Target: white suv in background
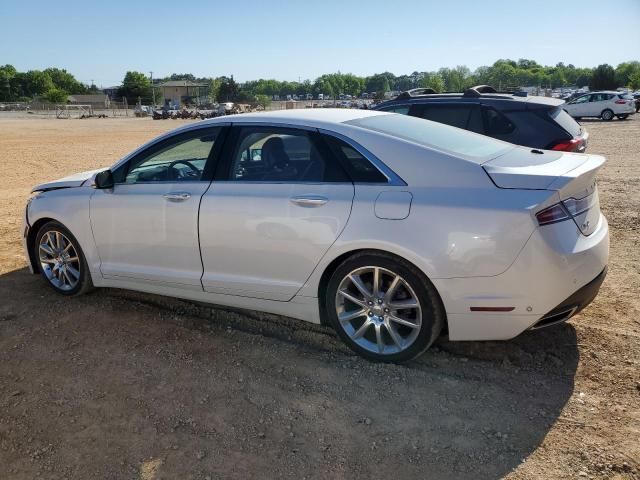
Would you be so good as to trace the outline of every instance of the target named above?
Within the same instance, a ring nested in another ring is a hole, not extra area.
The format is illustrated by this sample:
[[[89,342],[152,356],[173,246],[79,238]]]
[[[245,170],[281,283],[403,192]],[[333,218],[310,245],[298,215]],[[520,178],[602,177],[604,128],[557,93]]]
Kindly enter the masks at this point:
[[[627,94],[614,91],[603,91],[599,92],[592,92],[576,98],[563,106],[564,110],[568,112],[572,117],[577,119],[583,117],[599,117],[603,120],[608,121],[612,120],[614,116],[621,120],[625,119],[630,115],[635,113],[634,100],[632,96]]]

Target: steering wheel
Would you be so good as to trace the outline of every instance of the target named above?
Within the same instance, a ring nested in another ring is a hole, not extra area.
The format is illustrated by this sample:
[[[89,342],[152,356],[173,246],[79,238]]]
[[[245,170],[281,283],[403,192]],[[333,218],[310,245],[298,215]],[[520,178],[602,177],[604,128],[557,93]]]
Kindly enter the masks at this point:
[[[169,170],[173,170],[178,172],[174,167],[178,164],[183,164],[187,166],[190,170],[187,174],[183,174],[179,176],[177,174],[173,176],[175,179],[184,178],[188,176],[195,177],[200,177],[201,171],[188,160],[177,160],[172,162],[169,166]]]

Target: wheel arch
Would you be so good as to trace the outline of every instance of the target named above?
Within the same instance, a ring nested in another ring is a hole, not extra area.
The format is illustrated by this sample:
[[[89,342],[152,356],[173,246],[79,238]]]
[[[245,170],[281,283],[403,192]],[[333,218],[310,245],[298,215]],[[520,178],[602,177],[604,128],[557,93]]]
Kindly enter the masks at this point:
[[[441,303],[444,305],[442,297],[436,287],[425,272],[414,263],[400,255],[385,250],[374,248],[359,248],[344,252],[339,255],[330,262],[325,268],[318,283],[317,297],[320,316],[320,323],[323,325],[331,325],[327,320],[327,314],[325,304],[323,300],[327,290],[329,281],[332,275],[340,264],[348,258],[357,254],[367,253],[378,254],[382,254],[396,258],[410,265],[418,271],[433,287]],[[446,309],[442,308],[445,313],[443,332],[448,332],[448,323],[446,315]]]
[[[32,268],[34,274],[38,274],[40,270],[40,266],[34,257],[34,250],[36,238],[38,232],[42,226],[49,222],[54,221],[59,223],[64,224],[58,220],[54,218],[46,217],[42,217],[37,220],[30,226],[29,231],[27,237],[27,244],[28,260]]]

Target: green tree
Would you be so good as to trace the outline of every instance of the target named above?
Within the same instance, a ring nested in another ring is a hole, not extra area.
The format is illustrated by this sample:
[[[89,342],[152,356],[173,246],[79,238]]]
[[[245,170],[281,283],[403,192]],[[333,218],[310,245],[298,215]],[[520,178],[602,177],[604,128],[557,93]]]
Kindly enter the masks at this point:
[[[617,88],[615,77],[615,73],[614,68],[607,64],[602,64],[594,69],[590,84],[590,90],[609,90]]]
[[[631,61],[629,62],[625,62],[618,65],[615,70],[615,80],[618,87],[624,87],[629,86],[629,83],[632,76],[640,71],[640,62],[636,61]]]
[[[125,75],[122,85],[119,89],[118,94],[125,98],[130,105],[136,104],[139,96],[143,104],[145,104],[152,102],[152,92],[151,83],[148,77],[143,73],[135,71],[128,71]]]
[[[628,84],[629,88],[633,90],[640,90],[640,71],[636,71],[638,72],[633,73],[629,79]]]
[[[219,78],[212,78],[209,82],[209,101],[214,104],[217,100],[219,95],[220,87],[223,81]]]
[[[12,78],[16,75],[17,71],[12,65],[6,64],[8,65],[0,66],[0,100],[5,101],[11,101],[13,98],[12,93],[11,82]]]
[[[49,74],[38,70],[32,70],[25,73],[24,76],[24,80],[23,89],[24,95],[31,97],[43,95],[55,88],[55,86]]]
[[[269,106],[271,103],[271,97],[267,95],[261,94],[259,94],[255,96],[257,105],[261,107],[266,110]]]
[[[42,72],[50,76],[54,86],[67,92],[70,94],[82,94],[88,91],[87,87],[75,79],[75,77],[64,69],[52,68],[47,68]]]
[[[68,94],[64,90],[54,87],[48,91],[44,94],[44,98],[49,102],[57,104],[63,104],[67,103]]]
[[[428,88],[432,88],[435,92],[440,93],[445,90],[445,83],[443,78],[437,73],[426,73],[422,80],[422,87]]]
[[[232,102],[236,101],[236,97],[238,96],[239,88],[232,76],[230,77],[220,77],[221,82],[220,87],[218,91],[218,102]]]

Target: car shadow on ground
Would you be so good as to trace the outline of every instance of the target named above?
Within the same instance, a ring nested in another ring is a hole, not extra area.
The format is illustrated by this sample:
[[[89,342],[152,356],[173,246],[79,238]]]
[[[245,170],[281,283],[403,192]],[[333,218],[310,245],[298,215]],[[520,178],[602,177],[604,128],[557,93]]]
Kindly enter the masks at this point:
[[[24,269],[0,275],[0,391],[5,401],[0,440],[13,447],[0,453],[0,478],[34,475],[43,465],[34,464],[31,452],[40,445],[53,445],[42,456],[56,472],[73,477],[132,476],[152,460],[162,478],[204,478],[207,474],[229,478],[274,477],[345,478],[393,476],[399,478],[502,478],[538,448],[555,422],[563,422],[562,411],[572,394],[579,357],[575,329],[569,324],[525,334],[508,342],[448,342],[444,338],[417,360],[401,365],[371,363],[349,352],[329,328],[261,313],[231,311],[158,296],[107,289],[71,299],[59,296]]]

